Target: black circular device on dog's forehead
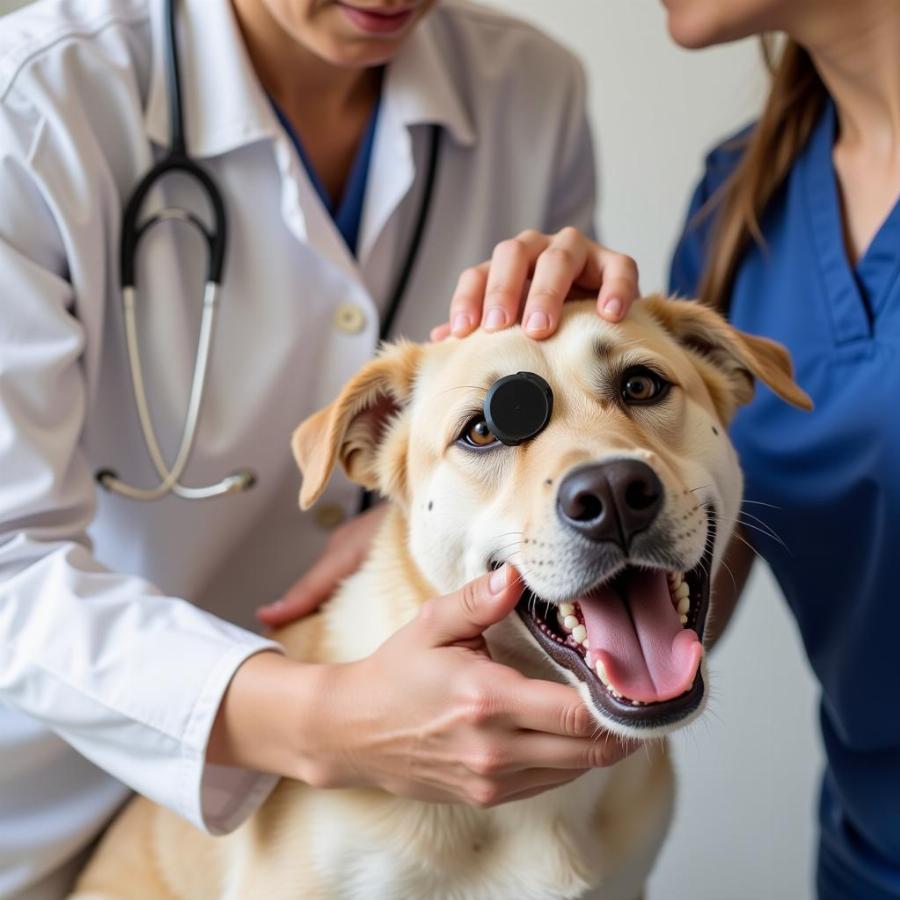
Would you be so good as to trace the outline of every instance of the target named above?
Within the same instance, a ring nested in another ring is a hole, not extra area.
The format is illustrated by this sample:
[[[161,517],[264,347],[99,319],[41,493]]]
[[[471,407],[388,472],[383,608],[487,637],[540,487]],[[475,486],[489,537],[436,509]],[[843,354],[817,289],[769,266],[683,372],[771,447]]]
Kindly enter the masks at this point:
[[[492,434],[503,444],[516,445],[534,437],[546,427],[552,413],[553,397],[551,386],[540,376],[531,372],[519,372],[499,379],[490,387],[484,401],[484,418]]]

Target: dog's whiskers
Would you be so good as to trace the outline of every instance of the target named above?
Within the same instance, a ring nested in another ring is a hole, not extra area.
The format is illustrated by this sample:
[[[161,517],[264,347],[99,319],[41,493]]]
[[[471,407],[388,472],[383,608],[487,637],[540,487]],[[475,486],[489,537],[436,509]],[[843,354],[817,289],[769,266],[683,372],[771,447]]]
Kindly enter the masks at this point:
[[[760,559],[764,559],[761,555],[738,531],[733,532],[733,537],[735,538],[745,545],[751,552],[754,556]]]
[[[478,391],[486,394],[489,388],[484,386],[466,385],[455,385],[437,393],[441,394],[456,390],[471,390]]]
[[[763,506],[774,509],[783,509],[780,506],[766,502],[749,499],[745,498],[742,500],[742,504],[751,504]]]
[[[511,548],[518,547],[522,545],[522,540],[518,540],[511,543],[495,548],[495,553],[499,553]]]
[[[753,530],[775,541],[787,552],[791,553],[790,549],[784,541],[768,526],[763,521],[762,526],[745,520],[738,516],[738,523],[746,528]]]
[[[762,529],[763,527],[772,538],[780,541],[780,537],[771,525],[761,518],[741,509],[738,518],[742,525],[749,525],[748,519],[749,519],[756,523]]]

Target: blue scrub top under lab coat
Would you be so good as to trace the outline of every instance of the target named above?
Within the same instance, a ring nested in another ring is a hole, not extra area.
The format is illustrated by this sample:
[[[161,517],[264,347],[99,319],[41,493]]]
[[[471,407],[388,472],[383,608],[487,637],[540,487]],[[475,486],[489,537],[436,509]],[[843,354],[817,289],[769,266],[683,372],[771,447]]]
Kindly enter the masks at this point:
[[[843,238],[839,193],[831,155],[837,130],[834,106],[828,102],[808,144],[762,220],[767,250],[752,246],[739,268],[730,300],[730,318],[738,328],[779,340],[791,350],[798,382],[814,399],[815,412],[796,411],[759,385],[754,401],[738,413],[730,430],[746,474],[746,511],[774,531],[785,545],[754,530],[747,535],[775,573],[798,623],[809,658],[822,689],[820,720],[828,761],[821,794],[818,884],[820,900],[883,900],[900,897],[900,439],[900,208],[895,205],[857,266],[849,264]],[[689,297],[695,295],[715,217],[691,220],[733,169],[741,152],[727,142],[708,156],[706,172],[691,205],[687,228],[674,254],[671,290]]]
[[[380,94],[372,111],[365,131],[353,161],[342,196],[338,202],[332,198],[313,166],[299,136],[279,106],[270,98],[274,111],[292,142],[316,192],[352,254],[356,255],[359,234],[372,153],[379,115]]]

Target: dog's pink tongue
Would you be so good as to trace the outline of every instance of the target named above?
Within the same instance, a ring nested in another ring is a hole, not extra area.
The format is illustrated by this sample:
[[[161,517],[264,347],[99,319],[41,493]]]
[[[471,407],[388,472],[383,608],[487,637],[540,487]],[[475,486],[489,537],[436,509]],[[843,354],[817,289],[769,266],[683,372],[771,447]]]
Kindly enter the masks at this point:
[[[589,649],[595,660],[601,661],[610,685],[620,694],[630,699],[648,703],[669,700],[687,691],[693,683],[704,651],[696,633],[683,627],[671,600],[665,573],[658,571],[639,571],[633,570],[624,585],[617,588],[607,585],[587,597],[578,599],[587,631]],[[620,595],[619,590],[627,593],[627,599]]]

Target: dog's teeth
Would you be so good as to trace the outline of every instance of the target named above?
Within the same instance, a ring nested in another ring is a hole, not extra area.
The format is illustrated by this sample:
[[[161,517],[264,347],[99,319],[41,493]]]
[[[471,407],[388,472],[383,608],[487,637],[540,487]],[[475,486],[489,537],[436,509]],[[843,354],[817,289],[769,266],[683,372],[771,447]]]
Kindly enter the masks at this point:
[[[688,597],[682,597],[679,601],[677,607],[677,611],[681,616],[687,615],[690,609],[690,601]]]
[[[578,619],[573,615],[568,615],[564,617],[563,626],[570,632],[576,627],[580,624]]]
[[[608,688],[610,688],[609,680],[606,674],[605,668],[601,660],[596,660],[595,665],[595,670],[599,679]]]
[[[683,626],[687,623],[688,619],[687,615],[683,614],[681,614],[679,618],[680,618],[680,622]]]
[[[688,597],[690,592],[687,584],[683,582],[675,589],[676,596],[680,597]]]
[[[572,637],[579,643],[584,642],[587,637],[587,631],[585,626],[581,624],[578,624],[572,628]]]
[[[586,637],[582,642],[582,646],[586,649],[590,648],[589,647],[589,643]]]
[[[575,605],[572,603],[561,603],[558,608],[563,617],[573,615],[575,611]]]

